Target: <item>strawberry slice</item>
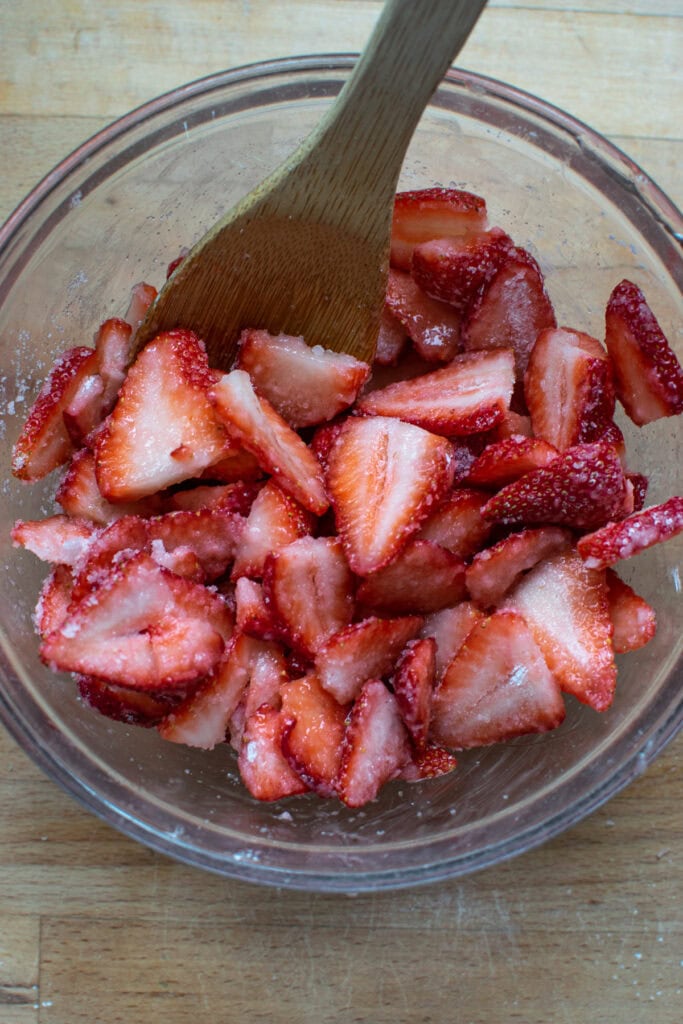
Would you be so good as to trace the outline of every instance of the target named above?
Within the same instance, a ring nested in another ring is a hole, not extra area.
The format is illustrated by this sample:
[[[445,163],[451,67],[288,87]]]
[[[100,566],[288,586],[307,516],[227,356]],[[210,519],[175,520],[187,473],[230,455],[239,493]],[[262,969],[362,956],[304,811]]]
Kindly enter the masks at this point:
[[[354,610],[353,579],[340,540],[330,537],[302,537],[266,558],[263,582],[263,591],[265,603],[288,645],[305,657],[312,657],[326,640],[351,622]]]
[[[364,682],[369,678],[388,676],[392,673],[396,661],[406,643],[415,636],[423,622],[419,616],[408,616],[394,619],[380,619],[372,616],[358,623],[353,623],[334,635],[322,645],[315,657],[315,672],[322,686],[341,704],[347,704],[357,696]]]
[[[274,642],[249,637],[247,641],[249,682],[243,695],[244,717],[246,722],[262,705],[268,705],[279,709],[281,704],[280,693],[281,687],[289,678],[284,652],[281,646]]]
[[[274,336],[263,330],[248,329],[241,332],[236,367],[248,373],[258,394],[265,398],[288,424],[295,429],[318,424],[329,420],[353,404],[371,372],[369,366],[349,355],[324,349],[320,346],[309,347],[303,338],[282,334]]]
[[[577,444],[602,439],[613,418],[615,407],[615,395],[612,366],[602,345],[589,335],[563,327],[541,331],[532,349],[524,381],[524,394],[531,417],[534,434],[562,451]]]
[[[617,396],[631,419],[639,426],[657,419],[678,414],[683,411],[683,369],[640,289],[630,281],[624,280],[611,292],[606,311],[606,345],[614,366]]]
[[[133,336],[133,325],[128,319],[110,318],[101,324],[95,337],[95,348],[97,355],[98,373],[103,385],[101,404],[102,417],[108,415],[113,407],[125,378],[131,355]],[[137,317],[144,299],[142,289],[152,287],[140,285],[140,294],[136,297],[135,291],[128,311]]]
[[[626,476],[633,489],[634,512],[640,512],[644,507],[649,485],[649,478],[643,474],[637,473],[627,473]]]
[[[356,593],[358,604],[375,613],[392,615],[413,614],[428,614],[454,604],[465,596],[465,563],[446,548],[427,540],[411,540],[402,551],[388,564],[362,581]]]
[[[91,435],[101,422],[105,414],[103,408],[103,397],[104,387],[99,373],[93,372],[82,377],[68,405],[63,412],[64,424],[75,450],[87,444]]]
[[[351,570],[360,575],[367,575],[383,567],[401,550],[451,485],[454,471],[449,442],[415,426],[385,416],[347,420],[328,458],[327,481],[337,526]]]
[[[556,327],[555,313],[545,289],[543,277],[538,265],[531,255],[522,248],[511,248],[497,272],[480,293],[470,308],[463,324],[463,345],[466,350],[508,349],[514,350],[517,381],[523,380],[531,350],[541,329]]]
[[[510,610],[500,611],[476,624],[459,652],[453,660],[434,696],[432,707],[432,736],[440,743],[457,750],[505,741],[524,734],[548,731],[560,725],[566,714],[560,690],[523,618]]]
[[[56,515],[42,520],[34,521],[17,520],[11,532],[11,536],[14,546],[26,548],[43,561],[71,566],[75,565],[81,561],[96,535],[97,529],[92,523],[82,519],[75,519],[62,515]]]
[[[149,519],[147,524],[149,541],[154,555],[155,548],[161,546],[166,553],[172,553],[181,548],[187,548],[195,555],[201,567],[205,582],[212,582],[224,574],[232,563],[240,544],[246,521],[242,516],[220,506],[216,508],[205,508],[198,511],[177,511]]]
[[[399,777],[408,782],[417,782],[442,776],[451,772],[456,768],[457,762],[454,754],[438,744],[428,743],[423,749],[413,752],[411,761],[402,770]]]
[[[211,673],[221,656],[225,640],[232,631],[231,615],[223,601],[201,586],[183,579],[163,569],[144,553],[134,556],[112,569],[93,593],[86,593],[71,605],[66,619],[60,628],[48,635],[41,646],[41,658],[54,670],[71,671],[105,678],[110,682],[152,692],[183,686]]]
[[[200,479],[225,484],[249,481],[261,481],[264,474],[255,456],[239,445],[234,441],[222,457],[200,473]]]
[[[73,578],[68,566],[57,563],[43,583],[34,613],[33,620],[36,631],[42,638],[61,626],[65,619],[72,598]]]
[[[226,445],[225,433],[216,418],[207,393],[213,382],[202,343],[191,331],[175,330],[159,335],[143,349],[129,370],[115,407],[95,445],[97,482],[104,497],[112,502],[137,500],[174,484],[193,477],[218,459]]]
[[[482,509],[482,515],[490,520],[504,523],[543,524],[563,525],[579,529],[591,529],[623,515],[626,493],[626,483],[621,463],[613,447],[603,442],[577,445],[565,451],[546,467],[529,472],[506,486],[490,499]]]
[[[460,349],[461,318],[458,312],[448,305],[428,296],[406,272],[390,269],[386,297],[386,309],[404,330],[413,343],[414,349],[422,359],[431,362],[449,362]]]
[[[251,794],[258,800],[271,801],[306,792],[308,787],[291,767],[282,752],[282,740],[287,723],[278,710],[266,704],[257,710],[246,722],[238,757],[238,766],[243,782]]]
[[[404,723],[417,750],[424,750],[427,744],[433,690],[435,681],[436,665],[436,640],[430,637],[416,639],[408,642],[396,664],[396,669],[391,681],[393,692]]]
[[[340,768],[347,710],[324,690],[314,675],[309,675],[284,684],[281,689],[282,705],[281,713],[286,723],[282,739],[282,750],[289,764],[310,789],[325,797],[336,795],[336,782]]]
[[[12,452],[12,472],[17,478],[30,482],[36,482],[61,465],[67,462],[73,450],[73,445],[64,421],[63,413],[67,409],[83,380],[97,371],[97,356],[92,348],[78,347],[67,351],[58,358],[39,392]]]
[[[242,481],[227,484],[201,485],[176,492],[168,498],[168,505],[172,511],[197,512],[206,509],[222,509],[247,517],[254,500],[262,485],[256,482]]]
[[[476,623],[484,618],[484,614],[471,601],[462,601],[453,607],[444,609],[426,617],[419,633],[419,637],[432,637],[436,643],[435,668],[435,677],[437,684],[441,680],[448,666],[462,646]]]
[[[266,560],[269,554],[277,552],[299,538],[311,533],[314,517],[300,505],[272,480],[269,480],[257,494],[250,509],[237,551],[232,574],[234,580],[243,575],[257,577],[262,576]]]
[[[317,515],[323,515],[329,504],[325,489],[322,470],[313,453],[266,399],[261,398],[256,394],[248,374],[243,370],[234,370],[222,376],[211,392],[217,412],[234,438],[255,455],[263,470],[276,476],[280,486],[306,508]]]
[[[458,237],[478,233],[486,228],[487,220],[486,203],[481,197],[461,190],[436,187],[403,192],[395,195],[390,257],[392,266],[405,271],[410,270],[412,254],[415,245],[437,238]]]
[[[631,515],[619,522],[609,523],[602,528],[580,538],[577,545],[578,551],[588,567],[597,569],[612,565],[621,560],[625,560],[654,545],[665,541],[674,537],[683,531],[683,497],[675,496],[658,505],[649,507]]]
[[[533,433],[530,417],[516,412],[512,409],[508,409],[504,417],[496,426],[490,434],[490,442],[500,441],[513,436],[533,437]]]
[[[486,353],[468,353],[456,356],[448,366],[408,380],[399,381],[367,394],[358,401],[355,409],[362,414],[397,418],[445,436],[465,435],[491,429],[502,419],[509,405],[514,379],[513,355],[509,350]]]
[[[470,468],[466,478],[466,483],[476,487],[497,489],[536,469],[547,467],[559,454],[558,450],[542,438],[515,435],[489,444],[476,459]]]
[[[337,789],[341,799],[348,807],[359,807],[375,799],[384,783],[398,776],[411,757],[408,735],[402,721],[396,699],[379,679],[371,679],[364,684],[353,706],[344,738]]]
[[[490,497],[484,492],[468,488],[456,488],[444,499],[439,507],[424,523],[419,533],[421,539],[428,540],[446,548],[461,559],[469,559],[485,544],[492,530],[492,524],[482,517],[481,510]]]
[[[509,594],[502,607],[516,612],[524,617],[550,668],[562,689],[599,711],[605,711],[612,702],[616,681],[611,623],[604,572],[588,568],[577,553],[572,550],[553,555],[535,566]]]
[[[243,576],[237,579],[235,585],[235,605],[236,627],[238,631],[247,635],[266,640],[275,640],[281,636],[281,628],[274,620],[272,615],[264,600],[262,584]]]
[[[395,366],[404,350],[408,335],[399,320],[385,307],[382,314],[376,346],[374,360],[374,364],[381,366]]]
[[[615,653],[626,653],[640,648],[648,643],[656,634],[656,617],[654,609],[612,570],[607,568],[606,573],[607,592],[610,616],[614,630],[612,643]]]
[[[476,554],[465,575],[467,588],[474,601],[483,609],[495,607],[523,573],[551,554],[571,546],[573,539],[571,531],[557,527],[542,527],[538,529],[530,529],[509,535],[491,547]]]
[[[157,295],[157,289],[150,284],[144,282],[140,282],[132,287],[128,309],[123,320],[130,325],[132,332],[131,337],[131,341],[134,339],[149,309],[156,299]]]
[[[487,231],[459,238],[434,238],[415,247],[412,255],[411,274],[421,289],[433,298],[449,304],[461,312],[466,310],[484,286],[490,281],[502,264],[513,245],[512,240],[499,227]]]
[[[110,683],[105,680],[90,676],[79,676],[78,681],[78,692],[82,702],[106,717],[121,723],[148,728],[155,726],[166,716],[173,705],[173,697],[165,694],[151,694]]]
[[[92,452],[86,449],[81,449],[74,454],[55,495],[55,500],[69,516],[89,520],[98,525],[106,525],[123,516],[131,515],[146,516],[156,514],[162,510],[162,502],[156,495],[150,496],[138,502],[112,504],[104,499],[97,485],[95,458]]]

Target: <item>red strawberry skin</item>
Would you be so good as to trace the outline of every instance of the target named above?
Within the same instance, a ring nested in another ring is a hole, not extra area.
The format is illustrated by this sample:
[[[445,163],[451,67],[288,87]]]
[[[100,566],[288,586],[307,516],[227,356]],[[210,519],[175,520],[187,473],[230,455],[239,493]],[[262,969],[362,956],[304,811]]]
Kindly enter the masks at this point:
[[[648,305],[641,290],[630,281],[624,280],[611,292],[606,311],[606,345],[614,365],[617,394],[629,417],[639,426],[660,418],[680,414],[683,410],[683,369],[668,342],[654,314]]]
[[[595,569],[610,566],[621,560],[627,559],[656,544],[676,536],[683,531],[683,497],[675,496],[664,503],[644,509],[619,522],[610,523],[598,530],[579,539],[577,546],[579,553],[589,567]]]
[[[440,238],[429,241],[415,247],[412,258],[411,273],[418,285],[431,297],[450,304],[460,311],[466,310],[481,290],[496,273],[513,244],[510,238],[497,227],[487,232],[459,238]]]

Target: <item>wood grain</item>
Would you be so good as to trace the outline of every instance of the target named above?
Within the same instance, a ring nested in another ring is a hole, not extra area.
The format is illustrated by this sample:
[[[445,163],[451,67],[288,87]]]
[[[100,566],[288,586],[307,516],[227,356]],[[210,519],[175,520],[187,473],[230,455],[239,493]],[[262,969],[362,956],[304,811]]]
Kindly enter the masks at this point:
[[[683,1001],[683,737],[679,737],[644,775],[583,823],[539,849],[475,876],[423,889],[347,899],[259,889],[188,869],[133,843],[81,809],[40,773],[4,731],[0,731],[0,1024],[183,1024],[197,1021],[322,1024],[443,1024],[495,1024],[502,1020],[524,1024],[680,1024]],[[162,0],[89,3],[85,0],[27,0],[0,7],[0,217],[4,217],[50,166],[114,116],[176,84],[217,69],[290,52],[349,51],[361,47],[380,8],[377,0]],[[461,63],[545,96],[611,136],[680,203],[683,199],[682,78],[683,9],[679,0],[492,0]]]

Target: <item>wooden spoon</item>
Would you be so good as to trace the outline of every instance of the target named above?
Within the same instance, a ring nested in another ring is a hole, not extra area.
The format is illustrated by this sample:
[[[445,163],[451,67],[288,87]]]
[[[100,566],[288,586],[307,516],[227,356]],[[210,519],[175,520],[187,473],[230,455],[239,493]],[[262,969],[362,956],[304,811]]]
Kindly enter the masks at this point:
[[[405,152],[426,104],[471,31],[487,0],[387,0],[375,29],[350,78],[326,116],[292,156],[234,208],[200,240],[164,286],[137,334],[136,351],[161,330],[190,326],[204,339],[211,365],[228,370],[233,362],[240,329],[249,326],[302,336],[310,345],[317,344],[370,361],[373,357],[386,288],[393,199]]]

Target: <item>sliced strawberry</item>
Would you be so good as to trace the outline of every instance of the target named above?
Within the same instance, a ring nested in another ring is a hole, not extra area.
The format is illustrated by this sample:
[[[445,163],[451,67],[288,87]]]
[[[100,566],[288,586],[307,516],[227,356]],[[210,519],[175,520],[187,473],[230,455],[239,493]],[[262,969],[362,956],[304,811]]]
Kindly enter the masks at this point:
[[[311,347],[301,338],[283,334],[274,336],[263,330],[247,329],[241,333],[236,367],[248,373],[258,394],[264,397],[292,428],[297,429],[328,421],[353,403],[369,375],[370,367],[349,355],[324,349],[320,346]]]
[[[385,566],[417,531],[431,509],[447,492],[452,482],[454,470],[450,444],[444,439],[398,419],[377,416],[347,420],[328,458],[327,481],[337,526],[351,569],[359,575],[366,575]]]
[[[310,446],[323,469],[327,474],[329,455],[341,432],[347,417],[341,417],[332,421],[317,428],[311,440]]]
[[[504,418],[498,423],[489,436],[491,442],[496,441],[500,441],[513,436],[533,437],[533,431],[530,417],[508,409],[505,414]]]
[[[97,484],[95,458],[92,452],[85,448],[75,452],[56,493],[55,500],[70,517],[86,519],[98,525],[105,525],[120,517],[128,515],[147,516],[155,514],[162,510],[162,502],[155,494],[138,502],[112,504],[104,499]]]
[[[287,644],[306,657],[312,657],[326,640],[351,622],[354,610],[353,579],[340,540],[330,537],[302,537],[267,558],[264,571],[263,588],[266,606],[280,627]]]
[[[621,463],[613,447],[603,441],[575,446],[565,451],[546,467],[528,473],[506,486],[490,499],[482,510],[482,515],[490,520],[504,523],[545,524],[564,525],[578,529],[594,528],[622,515],[626,496],[626,483]]]
[[[461,318],[458,312],[446,304],[428,296],[417,284],[410,275],[398,270],[390,269],[386,297],[386,309],[405,331],[413,343],[415,350],[421,358],[429,362],[449,362],[460,349]]]
[[[420,539],[429,540],[446,548],[463,560],[471,558],[486,542],[492,530],[492,524],[482,516],[481,510],[490,497],[484,492],[468,488],[455,488],[443,501],[437,510],[424,523],[419,534]]]
[[[463,646],[451,663],[432,701],[432,734],[437,741],[455,749],[462,749],[505,741],[524,734],[548,731],[560,725],[566,714],[560,690],[523,618],[511,611],[500,611],[475,625]]]
[[[226,444],[225,434],[214,413],[206,392],[213,382],[203,345],[191,331],[175,330],[158,336],[143,349],[129,370],[115,407],[102,433],[98,435],[95,449],[97,481],[103,496],[113,502],[136,500],[196,475],[219,458]]]
[[[148,728],[156,726],[168,713],[174,702],[163,694],[151,694],[117,685],[92,676],[79,676],[78,681],[79,696],[84,703],[106,717],[125,724]]]
[[[461,190],[436,187],[398,193],[395,198],[391,242],[391,265],[405,271],[410,270],[413,246],[435,238],[458,237],[480,232],[487,226],[486,202],[481,197]]]
[[[182,686],[210,674],[218,662],[232,627],[231,616],[223,601],[205,589],[164,570],[145,554],[138,554],[111,571],[95,591],[72,603],[65,623],[45,639],[41,647],[41,657],[53,670],[72,671],[105,678],[110,682],[152,692]]]
[[[334,796],[336,791],[336,782],[340,768],[347,710],[324,690],[314,675],[309,675],[284,684],[281,689],[282,705],[282,715],[286,723],[282,740],[282,750],[289,764],[310,788],[322,796]]]
[[[277,552],[292,542],[311,533],[314,517],[273,481],[269,480],[258,493],[251,507],[236,555],[233,571],[233,579],[243,575],[261,577],[268,554]]]
[[[382,312],[374,359],[374,364],[382,366],[395,366],[404,350],[408,337],[407,333],[397,317],[386,308]]]
[[[340,798],[348,807],[359,807],[375,799],[384,783],[398,776],[411,755],[407,732],[403,724],[396,699],[379,679],[371,679],[364,684],[353,706],[344,738],[341,763],[337,787]]]
[[[408,782],[418,782],[448,774],[456,768],[457,764],[456,757],[442,746],[429,742],[423,749],[413,752],[411,761],[401,770],[400,778]]]
[[[509,349],[514,350],[517,381],[523,380],[531,350],[541,329],[556,327],[555,314],[545,289],[542,273],[534,258],[522,248],[512,248],[499,269],[473,303],[463,324],[463,345],[466,350]]]
[[[419,637],[433,637],[436,643],[435,670],[435,679],[439,682],[448,666],[460,649],[476,623],[484,618],[484,614],[471,601],[462,601],[453,607],[444,609],[426,617],[419,633]]]
[[[610,617],[614,628],[613,645],[615,653],[624,653],[639,649],[650,641],[656,633],[656,617],[654,609],[612,570],[607,568],[606,574],[607,592]]]
[[[509,350],[489,353],[468,353],[455,357],[448,366],[413,379],[396,382],[381,389],[370,392],[360,399],[355,407],[360,414],[397,418],[445,436],[465,435],[491,429],[502,419],[509,404],[514,380],[513,355]]]
[[[556,448],[541,438],[515,435],[489,444],[473,463],[465,481],[472,486],[497,489],[536,469],[547,467],[559,454]]]
[[[281,703],[280,694],[281,687],[289,680],[284,652],[281,646],[275,642],[249,637],[248,642],[248,661],[249,681],[243,697],[245,722],[261,707],[267,705],[279,708]]]
[[[249,481],[258,481],[263,478],[264,473],[255,456],[234,441],[223,456],[218,461],[213,463],[200,474],[200,479],[227,484]]]
[[[11,532],[11,538],[15,547],[22,547],[30,551],[43,561],[71,566],[76,565],[84,556],[96,535],[97,529],[92,523],[82,519],[74,519],[61,514],[36,521],[27,521],[17,520]]]
[[[95,337],[95,347],[97,355],[98,371],[103,387],[101,402],[101,411],[103,416],[107,416],[113,407],[126,375],[126,371],[131,358],[134,326],[127,319],[111,318],[101,324]],[[144,301],[142,289],[152,286],[136,286],[142,290],[136,298],[135,289],[131,304],[134,309],[128,311],[136,316],[140,308],[139,303]]]
[[[201,485],[178,491],[169,497],[168,504],[172,511],[179,511],[196,512],[206,509],[222,509],[247,517],[256,496],[261,488],[261,483],[237,481],[233,483],[218,485]]]
[[[649,485],[649,478],[643,474],[637,473],[626,473],[627,479],[631,484],[633,490],[634,508],[634,512],[640,512],[644,507]]]
[[[341,704],[346,704],[357,696],[364,682],[371,677],[389,676],[392,672],[396,661],[406,643],[416,635],[423,621],[418,615],[392,619],[382,619],[371,617],[348,626],[330,638],[318,651],[315,658],[315,670],[321,685]]]
[[[189,253],[189,249],[186,247],[182,247],[178,256],[169,262],[166,272],[166,279],[169,279],[173,273]]]
[[[124,319],[130,326],[132,330],[131,340],[134,339],[149,309],[156,299],[157,295],[157,289],[153,286],[144,282],[140,282],[132,287],[128,309],[126,313]]]
[[[189,511],[172,512],[148,520],[148,535],[151,546],[160,543],[166,552],[170,553],[181,547],[191,549],[201,566],[205,581],[212,582],[224,574],[232,563],[240,545],[246,522],[242,516],[220,506],[216,508],[205,508],[195,512]]]
[[[243,576],[237,579],[235,585],[235,603],[236,625],[237,630],[249,636],[267,640],[279,639],[281,633],[281,627],[275,622],[271,613],[264,600],[262,584]]]
[[[551,554],[571,546],[573,537],[570,531],[557,527],[542,527],[538,529],[529,529],[509,535],[491,547],[476,554],[471,564],[466,571],[466,584],[471,596],[481,608],[495,607],[523,573]]]
[[[57,359],[48,377],[39,392],[12,452],[12,472],[16,477],[29,482],[40,480],[54,469],[68,461],[73,450],[73,446],[63,416],[83,380],[97,371],[97,356],[92,348],[80,347],[68,350]]]
[[[63,624],[71,601],[73,586],[73,580],[71,572],[68,566],[57,563],[43,583],[33,617],[34,625],[38,634],[43,638]]]
[[[321,515],[329,505],[325,489],[322,470],[315,456],[301,439],[267,401],[256,394],[248,374],[242,370],[234,370],[222,376],[212,391],[217,412],[227,427],[231,435],[253,453],[265,471],[274,475],[282,488],[314,514]]]
[[[103,402],[104,386],[99,373],[94,372],[83,376],[63,414],[64,423],[74,448],[78,448],[88,443],[88,438],[99,425],[104,417]]]
[[[531,417],[534,434],[562,451],[577,444],[601,439],[614,416],[615,396],[612,366],[602,345],[589,335],[563,327],[540,331],[531,352],[524,380],[524,394]]]
[[[596,439],[612,445],[619,457],[624,467],[626,467],[626,450],[625,439],[622,431],[616,423],[613,421],[608,423],[601,435]]]
[[[396,615],[409,614],[428,614],[454,604],[465,596],[465,563],[446,548],[427,540],[418,539],[410,541],[394,559],[380,570],[367,576],[361,583],[356,594],[358,603],[367,610],[380,614]]]
[[[517,585],[506,599],[503,608],[515,611],[524,617],[550,668],[562,688],[598,711],[607,710],[613,698],[616,681],[611,623],[604,572],[588,568],[574,550],[555,554],[535,566]]]
[[[512,240],[499,227],[487,231],[459,238],[434,238],[415,247],[413,251],[411,274],[421,289],[433,298],[449,304],[462,312],[466,310],[481,290],[492,278],[500,267],[513,245]]]
[[[436,642],[434,638],[423,638],[409,641],[397,662],[396,669],[391,681],[395,698],[404,723],[417,750],[424,750],[427,742],[436,669]]]
[[[624,280],[611,292],[606,311],[606,345],[614,365],[617,395],[628,415],[639,426],[660,418],[679,414],[683,410],[683,369],[640,289],[630,281]]]
[[[652,546],[672,538],[683,531],[683,497],[675,496],[658,505],[649,507],[638,512],[619,522],[610,522],[602,528],[580,538],[577,545],[579,553],[589,568],[597,569],[612,565],[621,560],[627,559]]]
[[[108,581],[111,573],[118,563],[126,560],[136,553],[145,552],[149,554],[149,535],[147,521],[137,516],[132,515],[119,518],[97,533],[93,538],[87,550],[87,556],[79,565],[74,581],[73,600],[78,602],[92,594],[102,583]]]
[[[243,738],[238,757],[238,765],[243,782],[251,794],[258,800],[273,801],[289,796],[304,793],[308,788],[297,773],[291,768],[282,752],[282,740],[286,723],[279,711],[268,705],[260,708],[246,721]]]

